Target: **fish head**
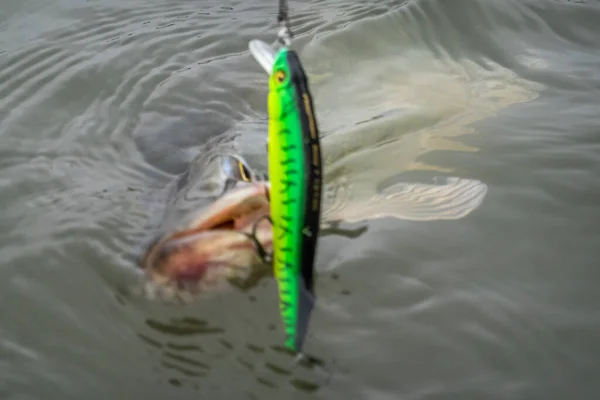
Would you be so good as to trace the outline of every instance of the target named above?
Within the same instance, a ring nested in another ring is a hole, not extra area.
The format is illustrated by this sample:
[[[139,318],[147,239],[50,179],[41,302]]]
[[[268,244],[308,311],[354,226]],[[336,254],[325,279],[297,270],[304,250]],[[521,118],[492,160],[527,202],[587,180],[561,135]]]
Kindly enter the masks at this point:
[[[218,198],[208,205],[192,211],[174,227],[157,235],[144,250],[139,259],[139,266],[143,269],[150,283],[161,285],[173,285],[179,289],[189,289],[193,291],[204,291],[218,289],[229,283],[244,285],[255,278],[266,275],[270,269],[264,257],[272,251],[272,228],[270,220],[269,194],[270,186],[268,181],[255,181],[248,179],[250,171],[242,164],[232,170],[230,184]],[[236,174],[240,174],[245,179],[236,179]]]

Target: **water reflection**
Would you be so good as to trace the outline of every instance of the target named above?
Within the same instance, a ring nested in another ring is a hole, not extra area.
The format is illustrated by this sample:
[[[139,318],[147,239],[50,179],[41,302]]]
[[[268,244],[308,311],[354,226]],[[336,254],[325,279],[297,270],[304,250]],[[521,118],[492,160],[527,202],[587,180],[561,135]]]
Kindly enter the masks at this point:
[[[156,356],[159,374],[165,376],[164,381],[173,386],[188,386],[203,392],[210,389],[215,380],[222,379],[223,375],[221,369],[226,368],[229,372],[229,376],[243,376],[237,383],[241,389],[248,378],[264,387],[274,390],[292,390],[304,392],[314,392],[328,382],[329,373],[324,361],[310,355],[306,355],[299,359],[282,346],[266,344],[260,334],[251,341],[232,340],[225,327],[199,318],[184,316],[161,321],[150,318],[146,320],[147,330],[136,335]],[[276,329],[271,323],[265,330],[271,332]]]

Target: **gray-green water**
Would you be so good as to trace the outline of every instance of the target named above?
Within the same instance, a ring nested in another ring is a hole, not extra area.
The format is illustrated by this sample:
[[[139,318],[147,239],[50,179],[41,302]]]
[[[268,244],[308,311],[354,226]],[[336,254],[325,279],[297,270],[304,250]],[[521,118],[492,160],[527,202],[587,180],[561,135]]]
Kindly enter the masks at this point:
[[[368,230],[357,239],[324,237],[319,247],[318,307],[313,316],[307,351],[324,362],[323,367],[303,368],[275,349],[282,342],[274,283],[268,280],[246,293],[237,291],[206,301],[175,306],[134,294],[143,280],[131,263],[151,210],[140,200],[147,192],[165,185],[212,139],[232,140],[244,156],[263,166],[266,129],[266,75],[246,51],[249,39],[272,40],[277,1],[55,0],[4,0],[0,6],[0,225],[0,397],[8,399],[268,399],[272,398],[377,399],[596,399],[600,394],[600,293],[599,228],[600,162],[600,5],[597,1],[505,0],[440,1],[346,0],[290,1],[296,44],[312,82],[330,174],[337,179],[371,183],[414,171],[476,179],[489,185],[484,204],[465,218],[453,221],[415,222],[382,219],[367,224]]]

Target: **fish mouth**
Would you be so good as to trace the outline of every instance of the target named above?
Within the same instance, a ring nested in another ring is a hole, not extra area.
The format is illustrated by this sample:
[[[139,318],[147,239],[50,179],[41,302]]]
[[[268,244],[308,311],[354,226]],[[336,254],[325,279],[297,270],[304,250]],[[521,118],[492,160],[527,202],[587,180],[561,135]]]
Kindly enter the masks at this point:
[[[157,237],[140,258],[140,266],[145,272],[151,282],[159,284],[174,284],[179,288],[207,289],[222,286],[226,282],[244,285],[268,268],[261,254],[272,251],[272,227],[270,223],[269,192],[269,183],[250,183],[239,188],[235,188],[218,199],[206,208],[193,215],[179,228]]]

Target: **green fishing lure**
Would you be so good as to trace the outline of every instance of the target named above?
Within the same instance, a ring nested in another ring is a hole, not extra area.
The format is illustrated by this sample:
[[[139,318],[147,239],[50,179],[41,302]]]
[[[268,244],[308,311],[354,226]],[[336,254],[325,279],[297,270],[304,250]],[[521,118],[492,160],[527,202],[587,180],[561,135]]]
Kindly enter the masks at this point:
[[[269,121],[268,144],[271,218],[273,223],[273,266],[278,285],[281,315],[285,326],[285,347],[300,353],[308,328],[309,317],[314,305],[313,271],[321,213],[322,177],[322,166],[319,133],[307,78],[297,53],[284,46],[275,53],[271,47],[261,41],[251,41],[250,48],[252,53],[269,74],[269,88],[268,103]]]

